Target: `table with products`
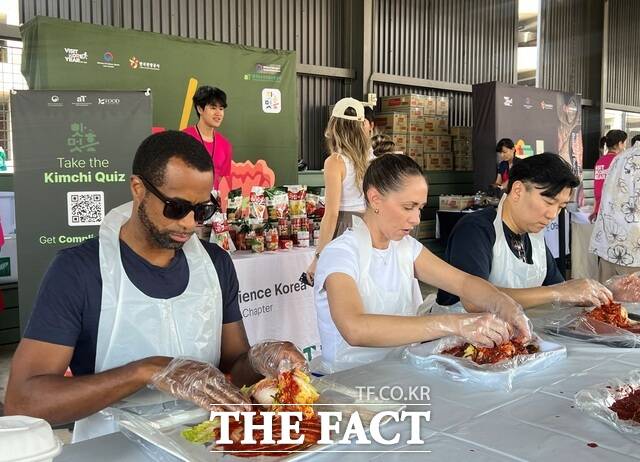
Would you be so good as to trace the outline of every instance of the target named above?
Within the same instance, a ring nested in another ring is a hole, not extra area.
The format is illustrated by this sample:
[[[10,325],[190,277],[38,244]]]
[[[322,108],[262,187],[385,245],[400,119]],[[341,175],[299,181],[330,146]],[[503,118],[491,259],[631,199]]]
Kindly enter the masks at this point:
[[[320,345],[314,301],[313,288],[299,281],[300,277],[314,259],[315,247],[306,247],[272,252],[254,253],[247,251],[237,251],[231,254],[240,285],[238,294],[240,309],[250,345],[263,340],[290,340],[300,348],[309,360],[320,352]]]
[[[467,383],[454,382],[440,375],[422,370],[400,360],[386,360],[331,375],[323,378],[351,388],[392,386],[404,388],[427,385],[429,389],[429,400],[416,401],[409,396],[407,410],[431,410],[431,422],[423,423],[420,436],[425,441],[423,446],[393,445],[341,446],[342,454],[331,453],[331,447],[314,454],[297,454],[314,460],[331,461],[338,456],[345,460],[472,460],[485,461],[534,460],[593,460],[624,461],[640,459],[636,443],[574,407],[574,394],[580,390],[628,374],[630,370],[640,369],[640,349],[623,349],[542,335],[548,339],[567,346],[567,357],[541,370],[516,379],[510,392],[484,389]],[[97,462],[117,459],[121,461],[143,461],[152,460],[122,434],[118,433],[66,447],[56,461],[63,462],[90,460]],[[385,435],[400,433],[402,442],[408,439],[410,430],[407,422],[391,423],[382,428]],[[528,311],[533,319],[547,313],[549,308]],[[212,454],[212,460],[219,460]]]

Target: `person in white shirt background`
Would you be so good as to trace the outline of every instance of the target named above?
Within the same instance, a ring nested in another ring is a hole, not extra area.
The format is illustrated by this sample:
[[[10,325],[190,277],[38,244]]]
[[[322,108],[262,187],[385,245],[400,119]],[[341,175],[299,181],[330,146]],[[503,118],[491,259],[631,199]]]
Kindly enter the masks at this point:
[[[439,259],[410,235],[411,229],[420,223],[420,210],[426,204],[428,187],[421,167],[409,157],[401,154],[386,154],[372,161],[362,181],[367,207],[362,219],[354,219],[355,225],[326,246],[320,255],[314,288],[318,323],[322,346],[322,355],[310,365],[314,372],[328,373],[346,369],[384,358],[395,347],[426,341],[449,335],[457,335],[472,343],[482,346],[500,345],[515,335],[527,341],[531,335],[529,323],[520,305],[485,280],[465,273]],[[415,316],[420,302],[414,291],[415,278],[454,293],[472,304],[474,313]]]
[[[323,249],[331,240],[340,235],[351,226],[353,216],[359,216],[365,211],[365,202],[362,190],[363,177],[369,163],[373,158],[370,140],[373,123],[365,119],[365,109],[362,103],[353,98],[344,98],[336,103],[324,134],[330,156],[325,160],[323,173],[325,189],[325,210],[320,227],[320,237],[316,246],[315,257],[306,272],[307,282],[313,283],[318,258]]]
[[[634,136],[632,147],[617,155],[611,164],[603,188],[600,207],[596,220],[590,243],[590,252],[596,254],[599,258],[599,281],[604,282],[614,276],[630,274],[640,270],[640,143],[638,138]]]

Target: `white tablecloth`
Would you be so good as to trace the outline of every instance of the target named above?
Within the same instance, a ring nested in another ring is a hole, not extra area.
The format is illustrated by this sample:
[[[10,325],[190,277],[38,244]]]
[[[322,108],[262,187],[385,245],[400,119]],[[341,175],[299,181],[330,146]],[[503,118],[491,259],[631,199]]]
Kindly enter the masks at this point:
[[[308,267],[314,257],[315,248],[295,248],[288,251],[266,252],[259,254],[246,251],[232,253],[232,257],[239,281],[239,303],[244,325],[251,345],[263,340],[289,340],[295,343],[309,359],[320,353],[320,342],[314,303],[313,288],[299,282],[300,276]]]
[[[515,381],[512,392],[483,390],[477,386],[454,382],[434,373],[420,370],[398,360],[378,362],[329,376],[325,378],[350,387],[370,387],[397,386],[406,390],[411,386],[426,385],[430,387],[430,401],[406,401],[410,410],[431,410],[431,421],[422,425],[421,437],[426,443],[422,446],[393,445],[389,446],[374,445],[341,447],[347,453],[332,453],[304,454],[314,460],[325,461],[396,460],[473,461],[619,461],[640,460],[638,445],[609,427],[574,408],[573,397],[578,390],[606,381],[615,376],[625,376],[631,369],[640,368],[640,349],[618,349],[553,337],[548,339],[567,345],[568,357],[539,372]],[[118,452],[120,460],[145,461],[150,459],[138,455],[136,447],[122,436],[116,437],[112,435],[65,448],[58,461],[73,462],[90,459],[94,462],[110,460],[109,455]],[[399,431],[403,442],[408,439],[409,428],[406,423],[390,423],[382,429],[387,436]],[[113,447],[113,441],[118,438],[118,447]],[[105,443],[109,439],[112,449]]]

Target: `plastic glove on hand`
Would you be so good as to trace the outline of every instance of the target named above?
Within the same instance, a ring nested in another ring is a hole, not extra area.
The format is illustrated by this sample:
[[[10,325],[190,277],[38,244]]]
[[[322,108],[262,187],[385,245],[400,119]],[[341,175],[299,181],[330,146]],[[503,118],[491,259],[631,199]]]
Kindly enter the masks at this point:
[[[575,279],[551,286],[553,297],[553,302],[557,304],[564,303],[574,304],[580,306],[598,306],[609,303],[613,298],[612,292],[606,287],[595,280],[587,279]]]
[[[456,334],[475,346],[488,348],[499,345],[508,341],[511,335],[509,327],[506,322],[500,319],[496,315],[489,313],[481,313],[477,314],[473,314],[457,315],[457,325],[455,329]]]
[[[304,356],[293,343],[286,341],[265,341],[252,346],[249,352],[249,359],[253,369],[266,377],[277,377],[280,372],[284,370],[290,370],[296,368],[308,373],[308,364]]]
[[[637,272],[632,274],[621,276],[616,276],[606,281],[605,286],[612,291],[613,300],[620,302],[640,302],[640,273]]]
[[[156,388],[172,395],[179,399],[188,400],[209,411],[251,411],[249,402],[235,385],[229,382],[221,371],[208,363],[182,358],[175,358],[161,371],[152,376],[150,384]]]
[[[489,304],[489,312],[495,314],[510,325],[511,329],[511,337],[520,339],[524,344],[532,339],[532,326],[530,321],[524,312],[522,306],[507,295],[501,292],[497,292],[495,296]]]

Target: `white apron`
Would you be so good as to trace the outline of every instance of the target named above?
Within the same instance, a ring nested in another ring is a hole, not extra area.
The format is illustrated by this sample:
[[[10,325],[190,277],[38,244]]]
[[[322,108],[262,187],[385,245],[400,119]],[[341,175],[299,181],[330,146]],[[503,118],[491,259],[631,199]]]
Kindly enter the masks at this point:
[[[507,242],[504,232],[502,217],[502,210],[506,195],[504,195],[499,204],[493,224],[496,236],[495,242],[492,249],[492,268],[487,280],[497,287],[518,289],[519,288],[527,288],[540,287],[546,278],[547,267],[546,258],[546,247],[544,237],[544,230],[534,234],[528,233],[532,248],[532,264],[528,264],[516,257]],[[460,301],[450,306],[435,305],[432,313],[450,312],[466,312]]]
[[[417,314],[417,309],[422,301],[419,295],[419,289],[416,294],[417,281],[414,277],[414,264],[411,243],[406,240],[401,240],[397,248],[398,256],[398,264],[397,271],[401,274],[400,283],[394,290],[382,289],[375,284],[369,273],[373,250],[370,234],[365,222],[354,216],[354,226],[352,230],[356,236],[358,244],[359,266],[359,278],[356,282],[363,304],[365,313],[372,314],[413,316]],[[311,368],[314,372],[327,374],[351,368],[385,358],[390,353],[397,349],[390,347],[354,347],[349,345],[341,335],[332,320],[328,309],[326,313],[318,313],[320,337],[323,345],[323,351],[335,351],[335,357],[321,356],[312,361]],[[326,347],[327,342],[331,342],[330,347]]]
[[[114,208],[105,218],[99,230],[99,249],[102,284],[101,310],[98,329],[95,368],[96,373],[115,368],[140,359],[152,356],[188,357],[217,365],[220,358],[222,319],[222,295],[216,270],[208,253],[194,235],[182,246],[189,268],[189,281],[184,293],[170,299],[154,299],[142,293],[127,277],[120,256],[120,228],[131,216],[132,202]],[[73,437],[73,443],[118,431],[118,425],[108,411],[98,413],[76,422]],[[160,392],[144,389],[133,395],[132,401],[140,403],[158,403],[174,399]]]

